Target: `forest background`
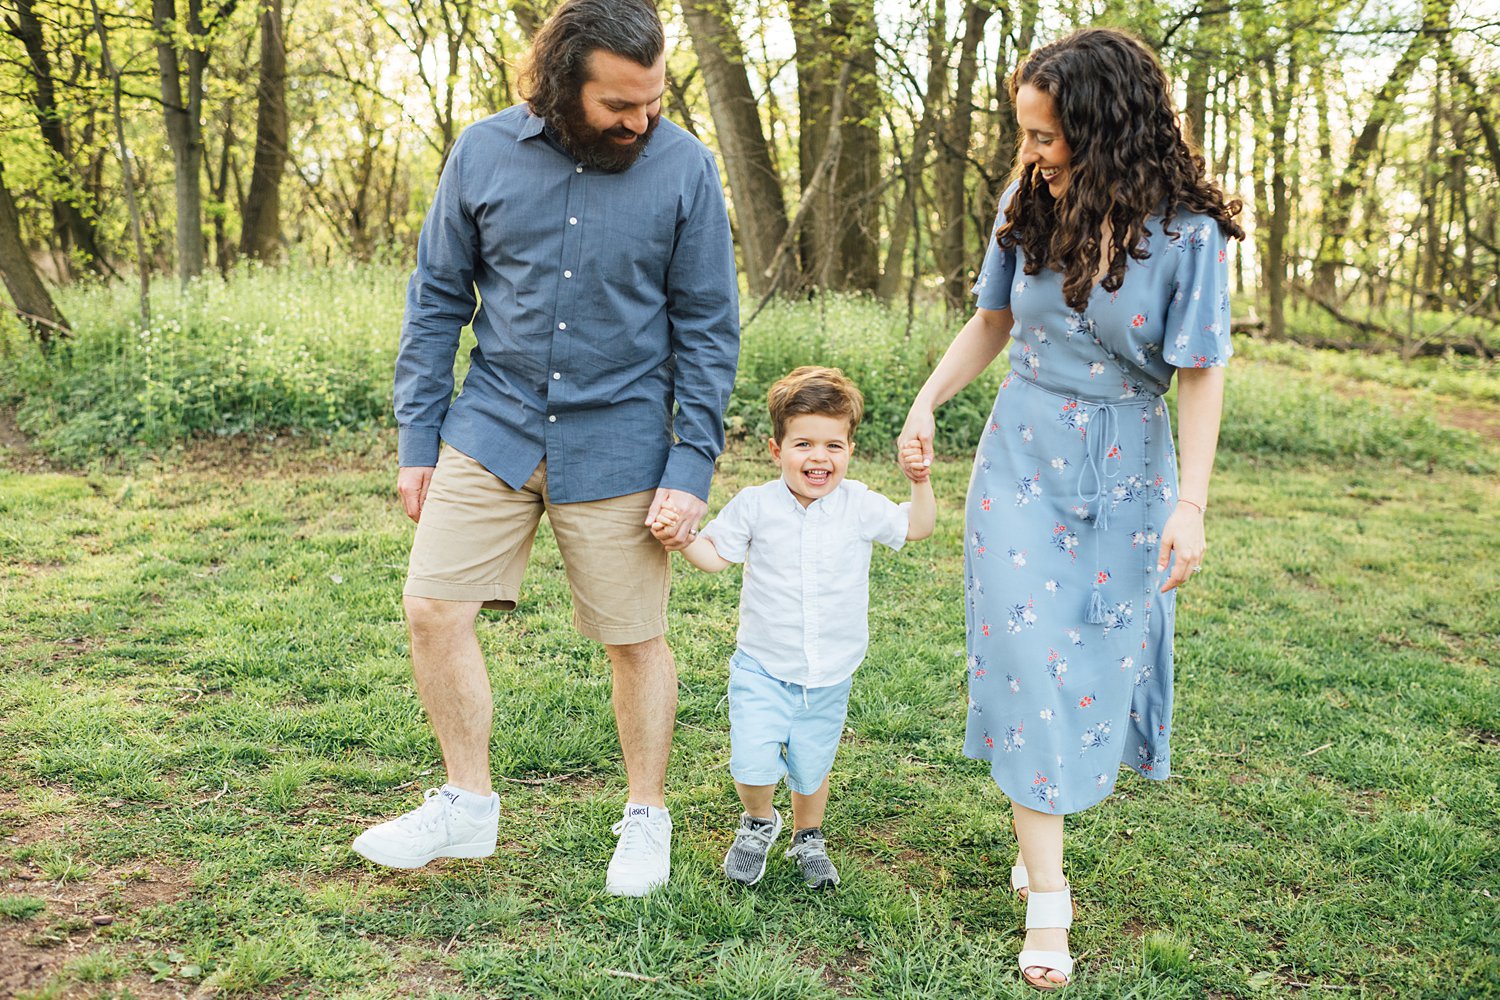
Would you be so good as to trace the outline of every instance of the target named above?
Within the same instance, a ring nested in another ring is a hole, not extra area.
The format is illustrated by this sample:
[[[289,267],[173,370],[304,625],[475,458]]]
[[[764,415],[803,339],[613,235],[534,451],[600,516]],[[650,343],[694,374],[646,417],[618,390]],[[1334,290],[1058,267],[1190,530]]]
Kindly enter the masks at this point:
[[[0,0],[0,266],[10,298],[0,316],[0,996],[959,998],[1027,995],[1013,970],[1022,913],[1005,888],[1014,845],[994,783],[963,755],[962,495],[1004,359],[940,411],[937,535],[872,566],[872,646],[856,686],[828,830],[846,881],[836,895],[807,897],[783,860],[748,894],[716,873],[738,812],[728,780],[722,667],[734,643],[736,575],[676,574],[671,639],[680,664],[681,701],[670,783],[676,827],[672,886],[644,902],[604,897],[601,876],[623,790],[606,670],[571,626],[566,577],[543,526],[521,610],[480,626],[496,689],[495,773],[505,800],[497,857],[401,874],[370,869],[347,849],[358,829],[413,802],[440,763],[412,685],[399,597],[411,527],[394,506],[390,376],[413,245],[445,156],[462,127],[513,102],[518,63],[548,4],[438,0]],[[745,288],[742,353],[712,505],[766,476],[764,388],[793,365],[817,359],[845,367],[870,402],[852,475],[890,493],[904,488],[887,450],[912,395],[960,323],[1016,140],[1004,82],[1019,55],[1081,24],[1124,24],[1160,51],[1212,174],[1246,202],[1248,240],[1233,250],[1235,345],[1210,517],[1210,563],[1180,598],[1173,781],[1147,787],[1127,776],[1109,804],[1069,822],[1069,874],[1079,901],[1077,998],[1500,997],[1500,484],[1500,174],[1500,7],[1492,2],[745,2],[664,6],[669,36],[667,113],[720,153]]]
[[[1017,141],[1005,80],[1020,54],[1081,24],[1120,24],[1158,50],[1175,81],[1188,132],[1202,145],[1211,175],[1246,202],[1252,240],[1232,259],[1236,292],[1255,297],[1255,325],[1278,339],[1291,328],[1335,347],[1375,341],[1412,353],[1493,353],[1483,331],[1500,317],[1496,275],[1500,246],[1500,6],[1460,0],[1256,3],[811,0],[688,3],[670,8],[667,113],[720,152],[748,293],[863,292],[890,303],[963,305]],[[14,301],[43,340],[69,323],[46,285],[230,272],[242,259],[315,263],[409,259],[437,175],[463,126],[515,102],[518,63],[548,7],[544,2],[242,0],[4,0],[0,52],[0,267]]]

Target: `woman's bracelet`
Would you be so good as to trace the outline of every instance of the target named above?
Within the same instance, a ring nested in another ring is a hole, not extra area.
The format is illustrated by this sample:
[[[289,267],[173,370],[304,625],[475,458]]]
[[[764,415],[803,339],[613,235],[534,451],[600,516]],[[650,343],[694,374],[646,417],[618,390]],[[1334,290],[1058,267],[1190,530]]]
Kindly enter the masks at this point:
[[[1206,513],[1206,504],[1200,504],[1194,501],[1179,497],[1179,503],[1184,503],[1196,508],[1201,515]]]

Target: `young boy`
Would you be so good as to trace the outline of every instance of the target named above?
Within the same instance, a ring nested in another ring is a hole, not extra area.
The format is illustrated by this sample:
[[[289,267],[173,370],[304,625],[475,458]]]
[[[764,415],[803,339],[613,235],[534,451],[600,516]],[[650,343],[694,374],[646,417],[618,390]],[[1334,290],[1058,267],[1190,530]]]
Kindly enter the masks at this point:
[[[744,810],[736,837],[723,863],[729,879],[750,886],[760,880],[784,821],[772,804],[776,786],[784,776],[791,791],[794,832],[787,856],[797,858],[804,882],[815,889],[836,886],[840,878],[827,853],[821,829],[829,790],[828,777],[845,720],[852,676],[868,648],[868,573],[874,541],[898,550],[906,541],[929,537],[935,524],[935,500],[919,446],[902,453],[902,463],[913,479],[911,503],[899,505],[845,476],[863,411],[862,393],[836,368],[800,367],[773,385],[767,396],[774,432],[768,446],[781,478],[740,491],[681,552],[690,563],[706,572],[718,572],[735,562],[745,563],[737,645],[730,664],[731,772]],[[679,515],[666,507],[653,525],[653,534],[665,541],[673,537]]]

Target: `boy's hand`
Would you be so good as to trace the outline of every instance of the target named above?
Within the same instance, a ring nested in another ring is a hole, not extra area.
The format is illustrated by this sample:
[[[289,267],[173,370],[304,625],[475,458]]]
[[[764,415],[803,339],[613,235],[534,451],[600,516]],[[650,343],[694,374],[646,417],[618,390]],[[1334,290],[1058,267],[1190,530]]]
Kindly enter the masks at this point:
[[[656,539],[664,543],[674,539],[677,533],[680,516],[676,510],[669,505],[663,504],[657,513],[651,525],[651,532]]]
[[[908,440],[900,446],[898,458],[900,466],[905,476],[913,483],[919,483],[927,481],[930,476],[930,459],[926,457],[925,450],[921,442],[917,440]]]

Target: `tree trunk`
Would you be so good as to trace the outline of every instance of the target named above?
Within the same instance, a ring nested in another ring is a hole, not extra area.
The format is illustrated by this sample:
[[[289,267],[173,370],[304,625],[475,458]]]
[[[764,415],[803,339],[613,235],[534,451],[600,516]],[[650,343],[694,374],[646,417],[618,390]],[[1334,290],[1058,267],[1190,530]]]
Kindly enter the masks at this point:
[[[41,133],[53,154],[52,171],[58,189],[67,193],[52,204],[65,250],[76,250],[83,256],[87,267],[102,277],[115,276],[101,252],[93,221],[76,202],[84,199],[82,188],[73,177],[70,167],[72,156],[62,114],[57,104],[55,83],[40,21],[36,15],[33,0],[15,0],[15,15],[6,17],[7,31],[21,41],[26,51],[35,88],[33,104]]]
[[[839,246],[840,269],[836,276],[837,289],[873,293],[878,290],[880,275],[880,195],[884,188],[879,122],[884,96],[876,70],[876,32],[874,0],[861,0],[860,5],[845,4],[853,72],[847,98],[849,104],[843,119],[844,145],[839,163],[834,205],[839,209],[835,224],[841,235]]]
[[[69,336],[70,330],[66,320],[55,306],[49,292],[37,274],[20,234],[19,218],[12,197],[4,183],[3,164],[0,164],[0,274],[22,320],[40,343],[47,346],[54,338]]]
[[[282,18],[283,0],[264,0],[260,21],[260,66],[257,90],[257,123],[253,170],[242,224],[241,249],[248,257],[264,261],[273,261],[279,256],[281,236],[280,219],[280,186],[287,158],[288,119],[286,101],[286,50]]]
[[[1020,0],[1020,18],[1016,33],[1014,55],[1007,54],[1003,40],[996,61],[994,83],[997,108],[992,124],[995,139],[987,159],[979,196],[992,221],[1000,197],[1007,186],[1013,170],[1018,145],[1015,118],[1008,91],[1008,81],[1018,58],[1031,49],[1039,18],[1039,0]],[[1002,8],[1002,39],[1010,37],[1010,8]],[[986,233],[986,244],[990,234]]]
[[[691,35],[706,90],[723,163],[726,169],[750,294],[757,299],[768,292],[770,280],[765,274],[786,230],[787,218],[783,194],[762,126],[759,110],[746,70],[741,42],[730,14],[722,5],[702,0],[683,0],[682,11]],[[795,280],[783,283],[794,286],[801,283]]]
[[[203,95],[203,75],[208,57],[206,34],[201,18],[201,0],[189,0],[185,32],[193,39],[185,53],[180,52],[174,39],[178,33],[176,0],[153,0],[153,21],[157,36],[156,44],[167,138],[173,155],[176,218],[175,225],[178,278],[184,283],[203,272],[205,244],[202,228],[202,193],[201,182],[203,147],[201,112]],[[183,63],[186,69],[186,81],[182,74]]]
[[[840,130],[839,155],[828,182],[817,186],[815,202],[798,210],[805,220],[799,232],[803,275],[807,284],[824,289],[875,291],[879,282],[877,190],[880,184],[878,117],[881,97],[874,69],[874,33],[873,0],[797,0],[792,5],[797,64],[800,126],[798,138],[800,185],[805,197],[813,189],[812,180],[835,127]],[[840,122],[830,120],[835,88],[834,67],[846,63],[852,67]]]
[[[928,157],[928,150],[937,129],[946,92],[948,43],[944,0],[935,0],[928,30],[928,73],[922,100],[922,115],[914,130],[910,154],[901,162],[902,176],[901,199],[894,212],[885,261],[877,294],[882,301],[889,302],[894,299],[903,278],[901,267],[908,243],[915,234],[918,244],[912,250],[914,274],[920,267],[920,230],[917,217],[918,193]],[[897,132],[893,122],[891,128],[894,143]]]
[[[963,11],[964,34],[961,44],[954,92],[939,132],[939,154],[936,164],[936,195],[939,207],[939,230],[935,244],[938,268],[943,282],[943,298],[950,309],[962,309],[967,299],[966,270],[973,264],[971,249],[966,240],[969,197],[967,180],[973,119],[973,93],[977,72],[977,49],[993,9],[989,4],[969,0]]]
[[[1287,177],[1296,168],[1289,160],[1287,137],[1288,121],[1298,74],[1295,46],[1287,58],[1287,78],[1284,86],[1278,76],[1280,59],[1272,58],[1266,63],[1267,96],[1270,103],[1271,121],[1270,151],[1271,157],[1271,175],[1270,182],[1271,212],[1266,251],[1266,264],[1269,334],[1274,340],[1285,337],[1286,247],[1290,226],[1290,206]]]

